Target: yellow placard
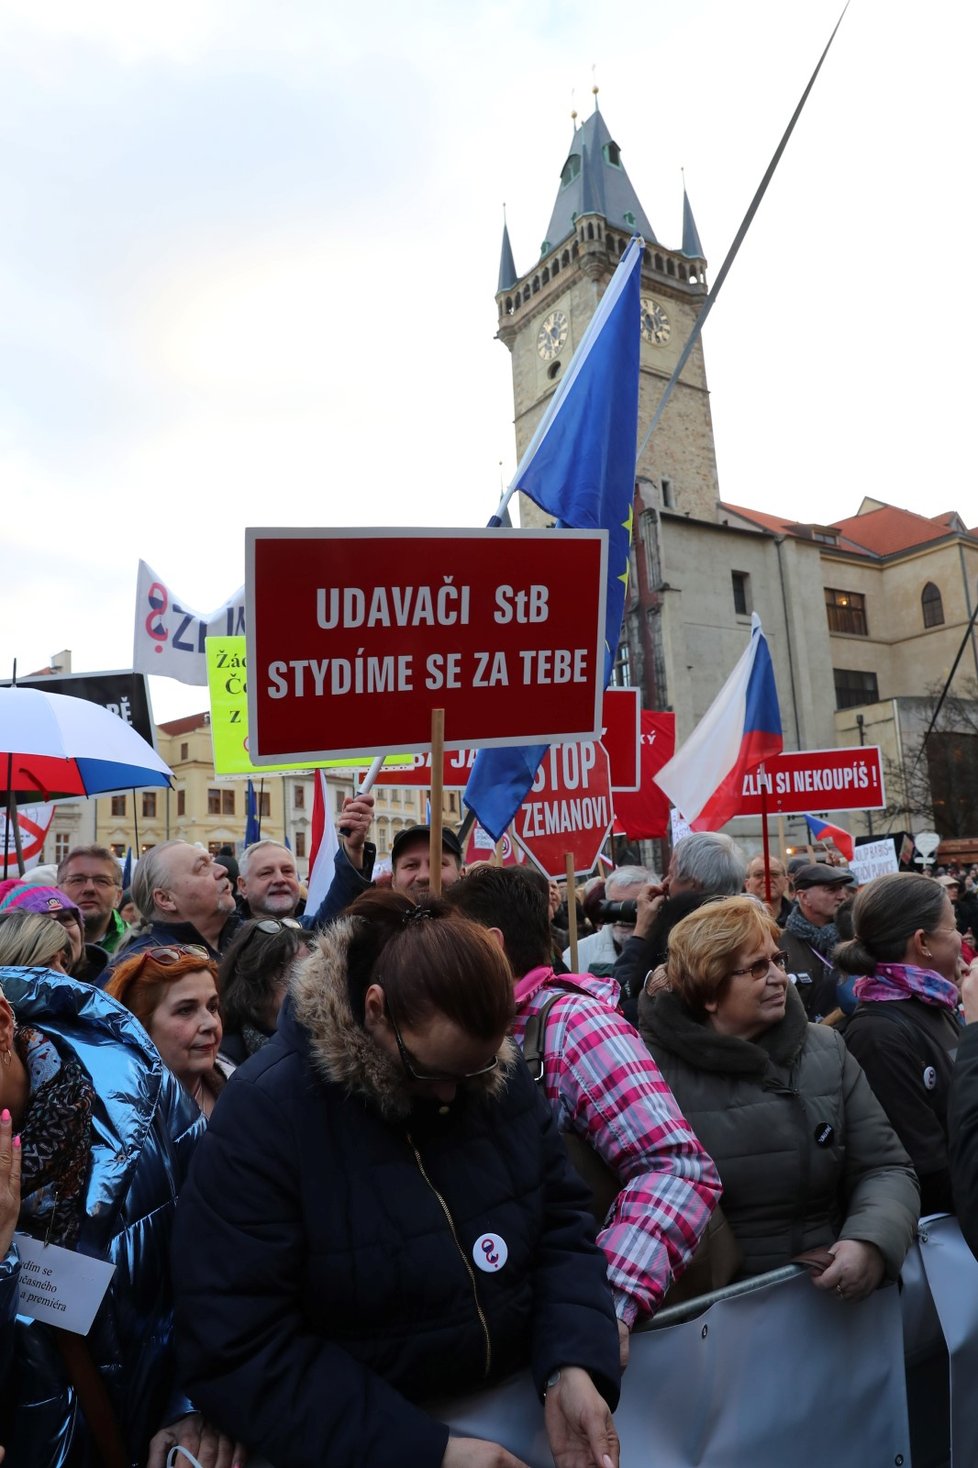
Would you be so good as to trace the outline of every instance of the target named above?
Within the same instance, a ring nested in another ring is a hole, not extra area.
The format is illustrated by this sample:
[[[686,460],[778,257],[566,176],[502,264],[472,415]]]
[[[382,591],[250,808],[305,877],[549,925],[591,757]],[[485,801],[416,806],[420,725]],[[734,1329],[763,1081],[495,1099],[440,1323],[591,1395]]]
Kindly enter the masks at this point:
[[[251,763],[248,753],[248,720],[246,678],[246,640],[244,636],[208,636],[205,640],[215,774],[221,775],[255,775],[321,768],[367,768],[370,760],[362,758],[337,759],[318,763],[305,762],[257,766]],[[386,755],[385,766],[409,768],[412,764],[412,756],[404,752]]]

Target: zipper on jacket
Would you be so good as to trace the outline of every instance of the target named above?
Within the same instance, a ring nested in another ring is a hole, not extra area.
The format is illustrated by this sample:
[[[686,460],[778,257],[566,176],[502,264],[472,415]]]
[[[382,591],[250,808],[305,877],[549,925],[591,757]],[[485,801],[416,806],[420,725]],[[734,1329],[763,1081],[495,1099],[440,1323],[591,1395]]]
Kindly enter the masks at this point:
[[[801,1175],[791,1229],[792,1245],[792,1254],[800,1253],[804,1248],[804,1224],[810,1190],[811,1166],[810,1144],[808,1140],[808,1118],[803,1099],[799,1091],[790,1085],[775,1083],[765,1088],[789,1100],[799,1119]]]
[[[485,1363],[484,1374],[487,1378],[491,1372],[492,1356],[491,1339],[488,1324],[479,1300],[476,1278],[472,1266],[461,1245],[451,1213],[445,1199],[434,1185],[426,1171],[423,1161],[410,1133],[406,1133],[407,1138],[422,1177],[440,1204],[452,1236],[468,1275],[472,1288],[475,1306],[485,1339]]]

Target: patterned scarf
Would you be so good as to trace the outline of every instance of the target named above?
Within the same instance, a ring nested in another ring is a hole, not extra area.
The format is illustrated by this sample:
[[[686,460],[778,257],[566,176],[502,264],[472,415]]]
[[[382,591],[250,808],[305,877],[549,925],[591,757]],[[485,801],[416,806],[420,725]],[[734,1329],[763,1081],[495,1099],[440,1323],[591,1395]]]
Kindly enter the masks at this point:
[[[830,922],[819,928],[807,919],[796,905],[785,924],[786,930],[790,931],[802,941],[806,942],[825,958],[831,960],[834,950],[841,941],[836,925]]]
[[[957,985],[933,971],[906,964],[886,963],[877,965],[872,975],[860,977],[854,985],[854,992],[859,1001],[895,1001],[914,998],[933,1006],[943,1006],[957,1013],[961,997]]]
[[[22,1159],[22,1201],[19,1226],[34,1237],[68,1248],[74,1248],[81,1225],[85,1183],[89,1172],[94,1087],[78,1061],[63,1056],[39,1030],[21,1026],[14,1037],[18,1053],[28,1073],[30,1091],[26,1116],[21,1131]]]

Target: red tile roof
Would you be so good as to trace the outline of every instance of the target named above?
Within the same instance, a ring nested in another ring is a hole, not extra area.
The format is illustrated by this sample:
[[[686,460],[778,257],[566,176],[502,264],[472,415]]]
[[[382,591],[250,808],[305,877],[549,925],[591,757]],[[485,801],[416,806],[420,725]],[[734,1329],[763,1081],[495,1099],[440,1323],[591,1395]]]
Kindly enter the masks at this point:
[[[162,731],[170,735],[174,735],[191,732],[209,725],[209,711],[204,711],[199,713],[187,716],[162,724],[158,726]]]
[[[878,509],[834,522],[841,533],[876,555],[886,555],[915,547],[940,538],[950,533],[945,517],[930,518],[890,505],[886,505]]]

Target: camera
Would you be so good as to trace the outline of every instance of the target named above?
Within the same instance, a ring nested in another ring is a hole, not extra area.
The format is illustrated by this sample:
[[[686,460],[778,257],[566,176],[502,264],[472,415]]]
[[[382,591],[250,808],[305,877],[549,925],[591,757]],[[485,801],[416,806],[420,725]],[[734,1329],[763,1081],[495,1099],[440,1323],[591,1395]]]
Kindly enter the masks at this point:
[[[637,902],[634,898],[618,901],[604,901],[598,906],[597,911],[598,920],[603,923],[618,923],[634,927],[637,919]]]

